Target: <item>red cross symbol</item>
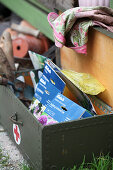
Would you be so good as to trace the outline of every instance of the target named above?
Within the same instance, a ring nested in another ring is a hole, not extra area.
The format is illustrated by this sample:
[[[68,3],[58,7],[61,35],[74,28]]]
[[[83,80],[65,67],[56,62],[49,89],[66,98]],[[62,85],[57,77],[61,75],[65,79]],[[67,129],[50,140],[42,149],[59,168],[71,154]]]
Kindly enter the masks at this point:
[[[18,143],[18,139],[20,139],[20,134],[18,132],[18,126],[16,124],[16,130],[14,127],[14,132],[16,136],[16,140]]]

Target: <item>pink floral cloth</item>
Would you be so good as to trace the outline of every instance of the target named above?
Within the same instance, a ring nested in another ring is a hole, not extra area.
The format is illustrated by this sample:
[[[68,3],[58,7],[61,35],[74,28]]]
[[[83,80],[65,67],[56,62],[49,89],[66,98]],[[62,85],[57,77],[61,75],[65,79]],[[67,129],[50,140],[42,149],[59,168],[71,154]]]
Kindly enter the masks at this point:
[[[107,7],[76,7],[78,8],[73,8],[66,11],[60,15],[56,14],[57,13],[52,12],[48,14],[48,21],[51,26],[53,30],[54,35],[55,43],[56,46],[61,48],[64,45],[75,50],[76,52],[86,54],[87,52],[88,31],[88,30],[90,26],[94,26],[96,25],[105,28],[110,31],[113,32],[113,10]]]

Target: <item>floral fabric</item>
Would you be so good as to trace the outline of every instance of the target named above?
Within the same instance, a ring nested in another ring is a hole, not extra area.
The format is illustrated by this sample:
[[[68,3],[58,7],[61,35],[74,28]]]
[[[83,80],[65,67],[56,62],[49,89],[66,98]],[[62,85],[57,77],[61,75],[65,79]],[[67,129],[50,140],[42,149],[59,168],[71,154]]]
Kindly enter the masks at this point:
[[[98,26],[105,28],[110,31],[113,32],[113,10],[107,7],[76,7],[78,8],[73,8],[66,11],[60,15],[56,14],[57,13],[52,12],[48,14],[48,21],[52,27],[55,41],[55,45],[60,48],[64,45],[73,49],[77,52],[80,53],[86,54],[87,52],[87,51],[88,31],[89,27],[97,25]]]

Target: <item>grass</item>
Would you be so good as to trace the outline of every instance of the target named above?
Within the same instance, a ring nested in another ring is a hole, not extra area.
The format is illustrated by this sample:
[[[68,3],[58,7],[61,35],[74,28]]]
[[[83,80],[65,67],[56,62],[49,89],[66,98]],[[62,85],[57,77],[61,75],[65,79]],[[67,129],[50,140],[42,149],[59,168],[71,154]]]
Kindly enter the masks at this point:
[[[31,168],[29,167],[30,166],[23,163],[21,166],[21,170],[31,170]]]
[[[2,150],[1,148],[0,150],[0,167],[5,167],[9,166],[9,161],[8,163],[9,157],[10,156],[7,156],[3,155]]]
[[[62,170],[113,170],[113,158],[110,157],[108,153],[105,157],[102,153],[99,157],[95,157],[93,153],[93,158],[91,162],[90,163],[86,163],[85,160],[85,156],[82,163],[80,166],[73,165],[75,166],[73,168],[65,169],[67,168],[62,168]],[[6,157],[3,153],[1,148],[0,151],[0,168],[13,166],[9,163],[9,162],[8,159],[9,161],[9,156],[7,155]],[[24,163],[20,165],[20,170],[32,170],[32,169],[28,164]]]
[[[81,165],[78,167],[76,165],[70,170],[113,170],[113,158],[110,157],[108,153],[106,156],[105,156],[101,154],[99,157],[95,157],[93,154],[93,158],[92,162],[88,163],[85,163],[85,157]]]

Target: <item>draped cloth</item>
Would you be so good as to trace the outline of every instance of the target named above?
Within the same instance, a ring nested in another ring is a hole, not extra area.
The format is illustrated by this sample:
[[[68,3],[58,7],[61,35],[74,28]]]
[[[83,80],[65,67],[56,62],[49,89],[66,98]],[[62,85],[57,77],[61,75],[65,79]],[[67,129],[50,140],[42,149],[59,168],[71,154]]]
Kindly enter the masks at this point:
[[[54,12],[49,13],[48,16],[48,21],[52,28],[55,41],[55,45],[60,48],[64,45],[70,48],[75,50],[76,52],[84,54],[87,54],[87,50],[88,34],[89,27],[96,26],[98,26],[106,29],[111,32],[113,32],[113,11],[112,9],[107,7],[102,7],[98,6],[96,7],[80,7],[74,8],[67,10],[60,15]]]

